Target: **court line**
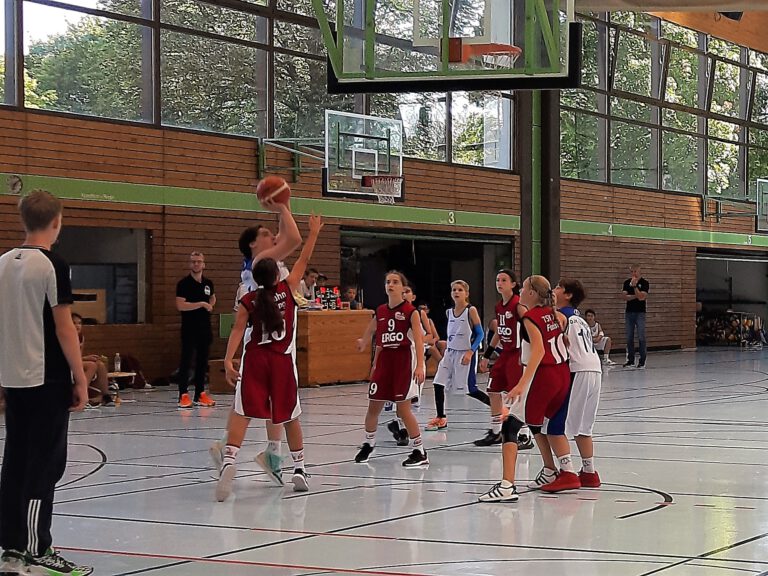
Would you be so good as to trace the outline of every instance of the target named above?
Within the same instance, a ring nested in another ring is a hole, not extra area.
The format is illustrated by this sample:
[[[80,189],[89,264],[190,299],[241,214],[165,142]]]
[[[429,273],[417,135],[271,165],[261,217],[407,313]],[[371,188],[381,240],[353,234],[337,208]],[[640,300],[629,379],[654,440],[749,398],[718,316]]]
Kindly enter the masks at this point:
[[[102,550],[79,548],[58,547],[59,549],[69,551],[127,557],[138,557],[167,560],[182,560],[182,564],[191,562],[224,565],[233,565],[272,568],[299,570],[318,570],[322,572],[333,572],[347,574],[357,574],[375,576],[433,576],[429,574],[413,572],[397,572],[377,570],[336,568],[291,564],[215,558],[145,553],[137,553],[124,551]],[[137,574],[137,571],[124,574]],[[158,567],[151,570],[162,568]]]

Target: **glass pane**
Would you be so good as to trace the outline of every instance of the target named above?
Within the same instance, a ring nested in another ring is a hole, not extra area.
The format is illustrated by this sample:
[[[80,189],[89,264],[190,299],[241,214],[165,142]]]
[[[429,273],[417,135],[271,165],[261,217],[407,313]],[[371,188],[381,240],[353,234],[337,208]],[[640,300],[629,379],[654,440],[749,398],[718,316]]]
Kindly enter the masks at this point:
[[[657,188],[657,174],[655,153],[653,151],[654,142],[658,135],[657,130],[637,125],[613,121],[611,125],[611,182],[615,184],[649,187]]]
[[[663,147],[662,162],[662,186],[664,190],[668,190],[695,193],[702,193],[699,175],[699,148],[703,146],[703,141],[696,137],[676,133],[664,132],[662,142]]]
[[[585,86],[604,89],[607,85],[607,46],[608,31],[605,24],[589,20],[583,21],[582,84]]]
[[[708,52],[738,62],[740,59],[740,47],[730,42],[713,37],[710,37],[708,43]]]
[[[476,92],[472,93],[456,92],[452,96],[453,162],[505,169],[510,169],[511,149],[511,120],[512,102],[510,98],[502,97],[500,93],[486,92]]]
[[[749,62],[751,66],[762,69],[768,71],[768,54],[763,53],[751,50],[749,52]]]
[[[644,12],[626,12],[621,11],[611,13],[609,21],[642,31],[650,30],[652,23],[657,19]]]
[[[696,108],[699,107],[699,82],[700,78],[706,77],[706,69],[701,74],[698,68],[703,57],[698,54],[679,48],[671,47],[668,76],[667,78],[665,99],[669,102]],[[706,86],[702,86],[703,90],[706,91]]]
[[[6,102],[6,85],[8,86],[9,98],[13,90],[12,82],[13,78],[10,67],[6,71],[5,60],[6,39],[5,36],[5,10],[3,6],[0,6],[0,104],[6,103],[13,104],[13,101]]]
[[[321,33],[318,29],[310,28],[285,22],[275,21],[274,36],[274,40],[275,46],[299,52],[321,56],[325,56],[326,52]]]
[[[24,61],[25,73],[28,77],[25,82],[25,105],[29,107],[130,120],[142,120],[142,39],[151,50],[151,28],[109,19],[85,15],[42,5],[25,3],[24,31],[26,56]],[[147,61],[146,72],[147,84],[145,90],[151,91],[151,67]],[[144,110],[145,116],[151,116],[151,110]],[[49,22],[56,22],[55,26],[48,26]]]
[[[652,86],[652,60],[654,51],[661,55],[661,48],[653,48],[653,43],[642,37],[629,32],[620,32],[614,78],[614,89],[644,96],[655,96],[657,92]]]
[[[699,33],[694,30],[680,26],[671,22],[662,20],[662,36],[675,42],[692,47],[697,48],[698,44]]]
[[[93,8],[109,11],[121,14],[136,16],[142,16],[142,0],[59,0],[64,4],[78,7]],[[145,8],[145,17],[151,18],[151,4],[148,0],[144,0]],[[25,20],[29,17],[25,10]]]
[[[161,18],[163,22],[180,26],[245,40],[266,43],[268,35],[268,22],[265,18],[196,0],[161,0]]]
[[[669,109],[663,109],[663,122],[664,126],[670,127],[695,133],[698,132],[698,117],[694,115],[676,111]]]
[[[768,180],[768,149],[754,148],[749,148],[748,155],[749,184],[748,188],[749,192],[749,198],[753,200],[757,198],[757,179],[763,179]]]
[[[161,77],[162,107],[161,116],[164,124],[187,127],[218,132],[256,136],[264,136],[266,132],[266,102],[267,52],[258,49],[164,30],[161,37]]]
[[[312,6],[312,0],[277,0],[277,9],[312,17],[317,17]],[[336,17],[336,4],[335,0],[323,0],[324,7],[326,16],[330,21],[335,23]],[[259,0],[258,3],[267,5],[269,0]],[[350,11],[351,6],[347,6],[345,12]]]
[[[708,132],[709,136],[735,141],[739,141],[739,135],[741,132],[741,127],[737,125],[712,119],[708,119]]]
[[[613,97],[611,100],[611,115],[644,122],[655,122],[655,114],[659,107],[652,106],[638,102]]]
[[[403,122],[405,137],[404,154],[413,157],[435,160],[446,160],[446,104],[445,95],[440,93],[410,93],[406,94],[377,94],[371,96],[370,104],[371,108],[370,115],[399,119]]]
[[[605,99],[605,96],[590,90],[582,89],[584,90],[563,90],[561,93],[561,105],[595,112],[599,111],[598,106],[598,102]]]
[[[768,75],[760,73],[756,75],[756,83],[752,114],[752,121],[768,125]]]
[[[748,86],[748,71],[736,65],[720,61],[716,61],[713,96],[710,111],[734,117],[743,117],[740,86],[742,81]]]
[[[738,169],[739,151],[740,145],[709,140],[708,175],[708,194],[714,196],[720,196],[728,198],[744,198],[741,185],[741,180]]]
[[[563,111],[561,115],[561,177],[603,182],[607,180],[606,168],[607,154],[605,144],[605,120],[595,116],[567,111]]]
[[[749,129],[749,140],[750,144],[755,144],[763,147],[768,148],[768,130]]]
[[[275,135],[279,137],[294,138],[320,138],[324,135],[325,113],[326,109],[350,112],[355,112],[355,99],[353,95],[331,95],[326,92],[326,64],[324,60],[316,60],[275,53]]]

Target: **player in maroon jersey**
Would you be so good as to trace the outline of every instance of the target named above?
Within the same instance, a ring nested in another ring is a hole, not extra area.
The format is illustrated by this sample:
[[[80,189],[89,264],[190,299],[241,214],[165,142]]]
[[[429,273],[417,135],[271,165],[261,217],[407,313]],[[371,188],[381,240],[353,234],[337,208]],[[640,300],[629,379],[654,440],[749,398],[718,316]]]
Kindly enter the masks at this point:
[[[398,416],[404,423],[413,447],[412,453],[402,464],[406,467],[423,467],[429,463],[422,441],[420,428],[411,408],[411,399],[418,394],[419,386],[425,380],[425,367],[423,349],[423,333],[419,312],[412,304],[404,299],[404,290],[408,283],[404,275],[396,270],[386,273],[385,287],[389,302],[378,307],[362,338],[358,340],[358,349],[363,353],[375,331],[377,348],[376,361],[369,387],[369,403],[365,421],[365,440],[355,458],[356,463],[366,463],[374,449],[379,416],[385,403],[389,401],[396,404]]]
[[[284,424],[289,447],[294,464],[293,482],[295,491],[308,491],[308,480],[304,469],[303,436],[298,418],[301,412],[298,394],[298,377],[296,363],[296,329],[297,307],[293,294],[298,288],[323,224],[320,217],[313,214],[309,220],[310,234],[299,257],[285,280],[281,280],[277,261],[272,258],[260,259],[253,267],[253,280],[259,288],[242,296],[228,343],[225,358],[226,378],[236,389],[234,407],[228,423],[227,443],[216,491],[217,501],[224,501],[231,492],[236,471],[235,458],[243,442],[250,418],[270,420],[277,425]],[[242,376],[234,367],[233,359],[242,340],[246,327],[250,324],[252,328],[251,338],[244,348]]]
[[[568,356],[560,317],[553,307],[553,294],[549,281],[541,276],[530,276],[523,284],[520,296],[521,304],[529,308],[522,319],[522,358],[525,368],[519,381],[507,394],[507,402],[520,399],[530,387],[525,403],[525,420],[536,437],[540,436],[544,419],[548,418],[549,441],[559,461],[561,469],[560,475],[571,481],[569,474],[578,482],[578,476],[574,473],[570,455],[570,447],[564,433],[570,387],[570,372],[568,366]],[[503,479],[478,499],[482,502],[517,502],[518,496],[514,483],[517,452],[517,435],[524,422],[511,413],[502,425],[503,447]],[[569,485],[560,489],[577,488],[581,485]]]
[[[504,402],[503,395],[510,391],[518,382],[523,372],[521,363],[518,324],[526,309],[520,302],[520,291],[516,276],[511,270],[503,269],[496,274],[496,289],[503,299],[495,305],[497,325],[496,332],[484,354],[479,367],[481,372],[487,372],[489,360],[500,343],[502,347],[498,358],[491,369],[490,378],[487,390],[490,398],[491,425],[485,437],[474,441],[475,446],[488,446],[502,443],[501,429],[503,420]],[[529,447],[533,445],[524,444]]]

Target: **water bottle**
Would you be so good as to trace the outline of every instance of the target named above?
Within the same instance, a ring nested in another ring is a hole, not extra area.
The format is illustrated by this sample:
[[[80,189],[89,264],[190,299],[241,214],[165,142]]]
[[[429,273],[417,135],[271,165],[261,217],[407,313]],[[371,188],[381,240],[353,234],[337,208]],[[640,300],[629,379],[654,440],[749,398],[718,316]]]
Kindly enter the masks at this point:
[[[114,359],[114,371],[117,372],[121,372],[121,361],[120,354],[116,352]]]

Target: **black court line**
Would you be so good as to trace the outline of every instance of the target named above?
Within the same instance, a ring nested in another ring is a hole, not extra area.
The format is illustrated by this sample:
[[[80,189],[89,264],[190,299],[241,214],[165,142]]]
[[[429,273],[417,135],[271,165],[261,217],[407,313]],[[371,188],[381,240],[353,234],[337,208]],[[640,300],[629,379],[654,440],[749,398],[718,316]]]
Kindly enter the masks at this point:
[[[732,544],[721,547],[699,555],[687,560],[680,561],[642,574],[639,576],[648,576],[662,572],[688,563],[694,560],[707,559],[716,554],[731,550],[740,546],[760,540],[768,536],[768,532],[766,533],[760,534],[747,539],[736,542]]]
[[[66,487],[84,480],[100,471],[104,467],[107,462],[107,458],[106,453],[93,445],[85,444],[71,444],[74,446],[84,446],[92,449],[100,455],[101,460],[94,469],[85,474],[60,485],[55,488],[56,491],[66,489]]]

